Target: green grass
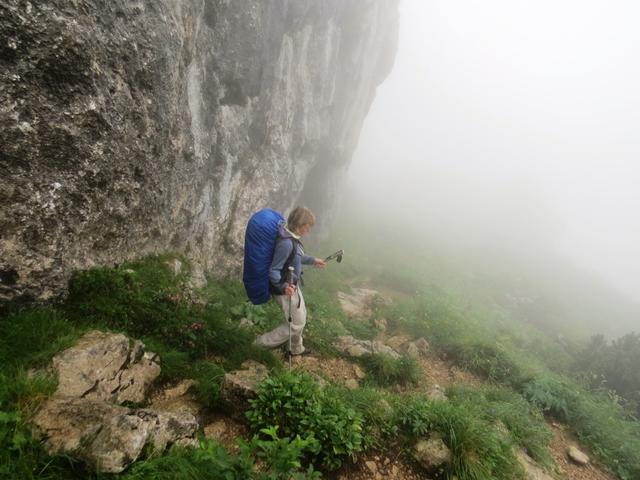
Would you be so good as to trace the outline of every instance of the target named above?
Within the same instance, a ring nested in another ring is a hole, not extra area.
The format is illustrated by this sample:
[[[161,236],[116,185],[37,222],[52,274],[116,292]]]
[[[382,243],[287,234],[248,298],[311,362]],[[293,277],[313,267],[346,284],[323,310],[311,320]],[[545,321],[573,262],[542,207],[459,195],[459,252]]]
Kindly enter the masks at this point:
[[[454,461],[447,473],[464,480],[517,478],[520,473],[510,448],[520,446],[543,465],[550,462],[546,447],[550,438],[541,411],[566,422],[597,459],[623,480],[640,478],[640,426],[608,398],[592,391],[568,377],[573,353],[521,322],[495,302],[480,303],[479,296],[435,286],[434,272],[427,273],[418,253],[408,262],[405,253],[386,251],[384,257],[375,256],[375,238],[361,251],[344,243],[349,252],[342,264],[307,272],[305,295],[310,314],[304,340],[322,354],[337,355],[331,344],[337,336],[351,334],[358,338],[373,338],[376,333],[372,318],[386,317],[391,331],[426,338],[436,352],[488,381],[489,385],[479,389],[458,387],[449,390],[449,403],[432,402],[420,397],[409,398],[395,391],[395,385],[412,385],[420,378],[416,360],[375,355],[363,360],[370,382],[363,388],[352,391],[332,385],[322,391],[309,377],[281,372],[282,364],[271,352],[253,346],[255,335],[282,322],[282,313],[274,302],[258,307],[248,304],[240,281],[211,282],[199,293],[204,302],[193,303],[183,296],[190,267],[183,259],[184,271],[176,277],[167,266],[173,255],[152,256],[112,268],[97,268],[73,274],[66,303],[45,307],[12,309],[0,321],[0,477],[9,479],[52,478],[94,478],[74,459],[47,456],[31,435],[27,420],[41,401],[55,389],[55,380],[29,370],[44,367],[55,353],[71,345],[81,335],[91,329],[115,331],[140,339],[161,358],[162,382],[174,382],[186,377],[195,379],[198,398],[207,408],[216,409],[223,374],[251,358],[272,367],[273,375],[262,391],[249,416],[256,436],[238,456],[209,441],[198,450],[174,450],[167,455],[140,461],[119,478],[290,478],[283,472],[289,468],[292,478],[318,478],[302,466],[311,464],[330,469],[367,448],[386,448],[392,440],[406,444],[436,430],[453,451]],[[348,320],[335,298],[338,291],[348,292],[351,278],[368,276],[370,282],[412,295],[387,307],[380,307],[370,319]],[[261,475],[247,467],[258,458],[270,464],[270,471]],[[239,328],[240,318],[250,318],[255,327]]]
[[[447,395],[451,402],[473,413],[490,424],[498,426],[501,424],[506,428],[511,439],[515,444],[525,449],[534,460],[551,467],[552,461],[548,450],[551,434],[547,427],[541,410],[527,401],[523,396],[509,389],[495,386],[486,386],[479,388],[474,388],[466,386],[454,386],[448,390]]]
[[[219,397],[225,372],[223,368],[208,361],[200,361],[194,365],[190,371],[190,375],[196,382],[196,387],[197,397],[199,401],[203,406],[211,408],[217,404]]]
[[[43,307],[9,313],[8,317],[0,321],[0,364],[3,370],[20,367],[32,368],[44,366],[52,358],[54,354],[72,345],[73,341],[78,337],[81,330],[67,320],[66,316],[56,309]]]
[[[398,428],[395,422],[393,404],[397,403],[398,395],[378,388],[364,387],[352,390],[341,386],[331,385],[327,394],[338,397],[346,404],[352,407],[361,415],[363,420],[362,424],[363,428],[362,432],[364,449],[372,448],[383,449],[388,446],[388,441],[395,441],[398,433]]]
[[[403,355],[396,359],[387,354],[380,353],[364,356],[362,362],[366,371],[376,384],[383,386],[399,385],[403,386],[410,385],[416,385],[420,379],[421,371],[420,367],[416,359],[410,356]]]
[[[523,387],[523,394],[532,403],[538,406],[560,420],[570,425],[579,438],[601,462],[608,466],[620,479],[627,480],[640,478],[640,424],[636,421],[629,421],[623,409],[619,406],[612,403],[608,397],[590,392],[578,384],[564,377],[550,374],[536,378]]]
[[[455,474],[460,480],[494,480],[524,478],[512,452],[512,442],[501,435],[490,422],[465,405],[448,402],[431,401],[421,397],[414,397],[409,399],[403,399],[397,410],[397,422],[405,433],[415,439],[424,437],[431,432],[438,432],[452,453],[452,464],[442,473],[448,478]]]

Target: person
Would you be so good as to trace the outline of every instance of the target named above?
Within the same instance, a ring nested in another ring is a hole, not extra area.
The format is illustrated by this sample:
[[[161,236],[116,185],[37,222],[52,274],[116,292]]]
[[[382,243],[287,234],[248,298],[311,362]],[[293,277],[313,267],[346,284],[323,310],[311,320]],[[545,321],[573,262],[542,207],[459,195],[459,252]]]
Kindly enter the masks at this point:
[[[305,254],[302,243],[300,239],[311,231],[315,223],[315,217],[309,209],[304,207],[296,207],[288,216],[286,225],[280,227],[269,274],[270,290],[274,299],[283,311],[285,321],[272,330],[257,337],[256,345],[267,348],[276,348],[288,343],[291,327],[291,344],[289,354],[293,356],[311,353],[303,344],[303,331],[306,324],[307,312],[303,295],[299,285],[302,273],[302,265],[311,265],[321,268],[326,266],[326,261]],[[289,277],[289,266],[294,268],[290,279]],[[291,325],[289,325],[289,316],[291,312]]]

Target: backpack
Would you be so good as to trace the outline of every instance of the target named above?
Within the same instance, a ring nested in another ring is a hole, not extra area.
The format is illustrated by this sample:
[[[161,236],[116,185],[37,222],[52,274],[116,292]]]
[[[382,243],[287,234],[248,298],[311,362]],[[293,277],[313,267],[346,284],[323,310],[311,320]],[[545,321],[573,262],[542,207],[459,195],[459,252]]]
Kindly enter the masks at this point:
[[[265,303],[269,300],[271,295],[269,277],[269,271],[272,263],[275,247],[279,234],[279,228],[285,224],[285,218],[279,212],[266,208],[254,213],[248,222],[245,234],[245,240],[243,274],[243,282],[247,295],[252,303],[256,305]],[[295,244],[292,253],[286,264],[290,264],[296,251]]]

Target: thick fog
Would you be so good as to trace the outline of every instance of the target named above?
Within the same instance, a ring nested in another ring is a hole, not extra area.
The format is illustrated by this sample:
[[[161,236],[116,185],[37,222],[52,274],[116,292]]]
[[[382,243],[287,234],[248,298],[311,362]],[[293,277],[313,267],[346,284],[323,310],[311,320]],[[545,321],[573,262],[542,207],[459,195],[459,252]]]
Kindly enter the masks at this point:
[[[640,302],[640,32],[640,2],[617,0],[466,0],[402,0],[399,49],[394,70],[379,89],[363,130],[350,173],[350,187],[365,195],[373,208],[385,208],[453,244],[474,246],[491,245],[528,255],[545,251],[562,255],[585,269],[598,273],[614,287]]]

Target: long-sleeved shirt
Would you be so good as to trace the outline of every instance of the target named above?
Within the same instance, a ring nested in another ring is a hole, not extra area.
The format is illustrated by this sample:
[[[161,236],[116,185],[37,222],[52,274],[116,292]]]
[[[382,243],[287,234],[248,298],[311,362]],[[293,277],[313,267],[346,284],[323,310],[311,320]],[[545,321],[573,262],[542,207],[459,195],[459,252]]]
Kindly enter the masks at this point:
[[[300,241],[296,240],[290,232],[285,228],[281,226],[276,244],[272,262],[269,273],[269,277],[272,293],[283,295],[285,284],[288,283],[288,272],[283,271],[285,264],[290,256],[295,245],[296,251],[291,264],[294,268],[292,282],[293,284],[297,284],[300,278],[302,269],[302,265],[313,265],[316,257],[305,255],[303,247]]]

